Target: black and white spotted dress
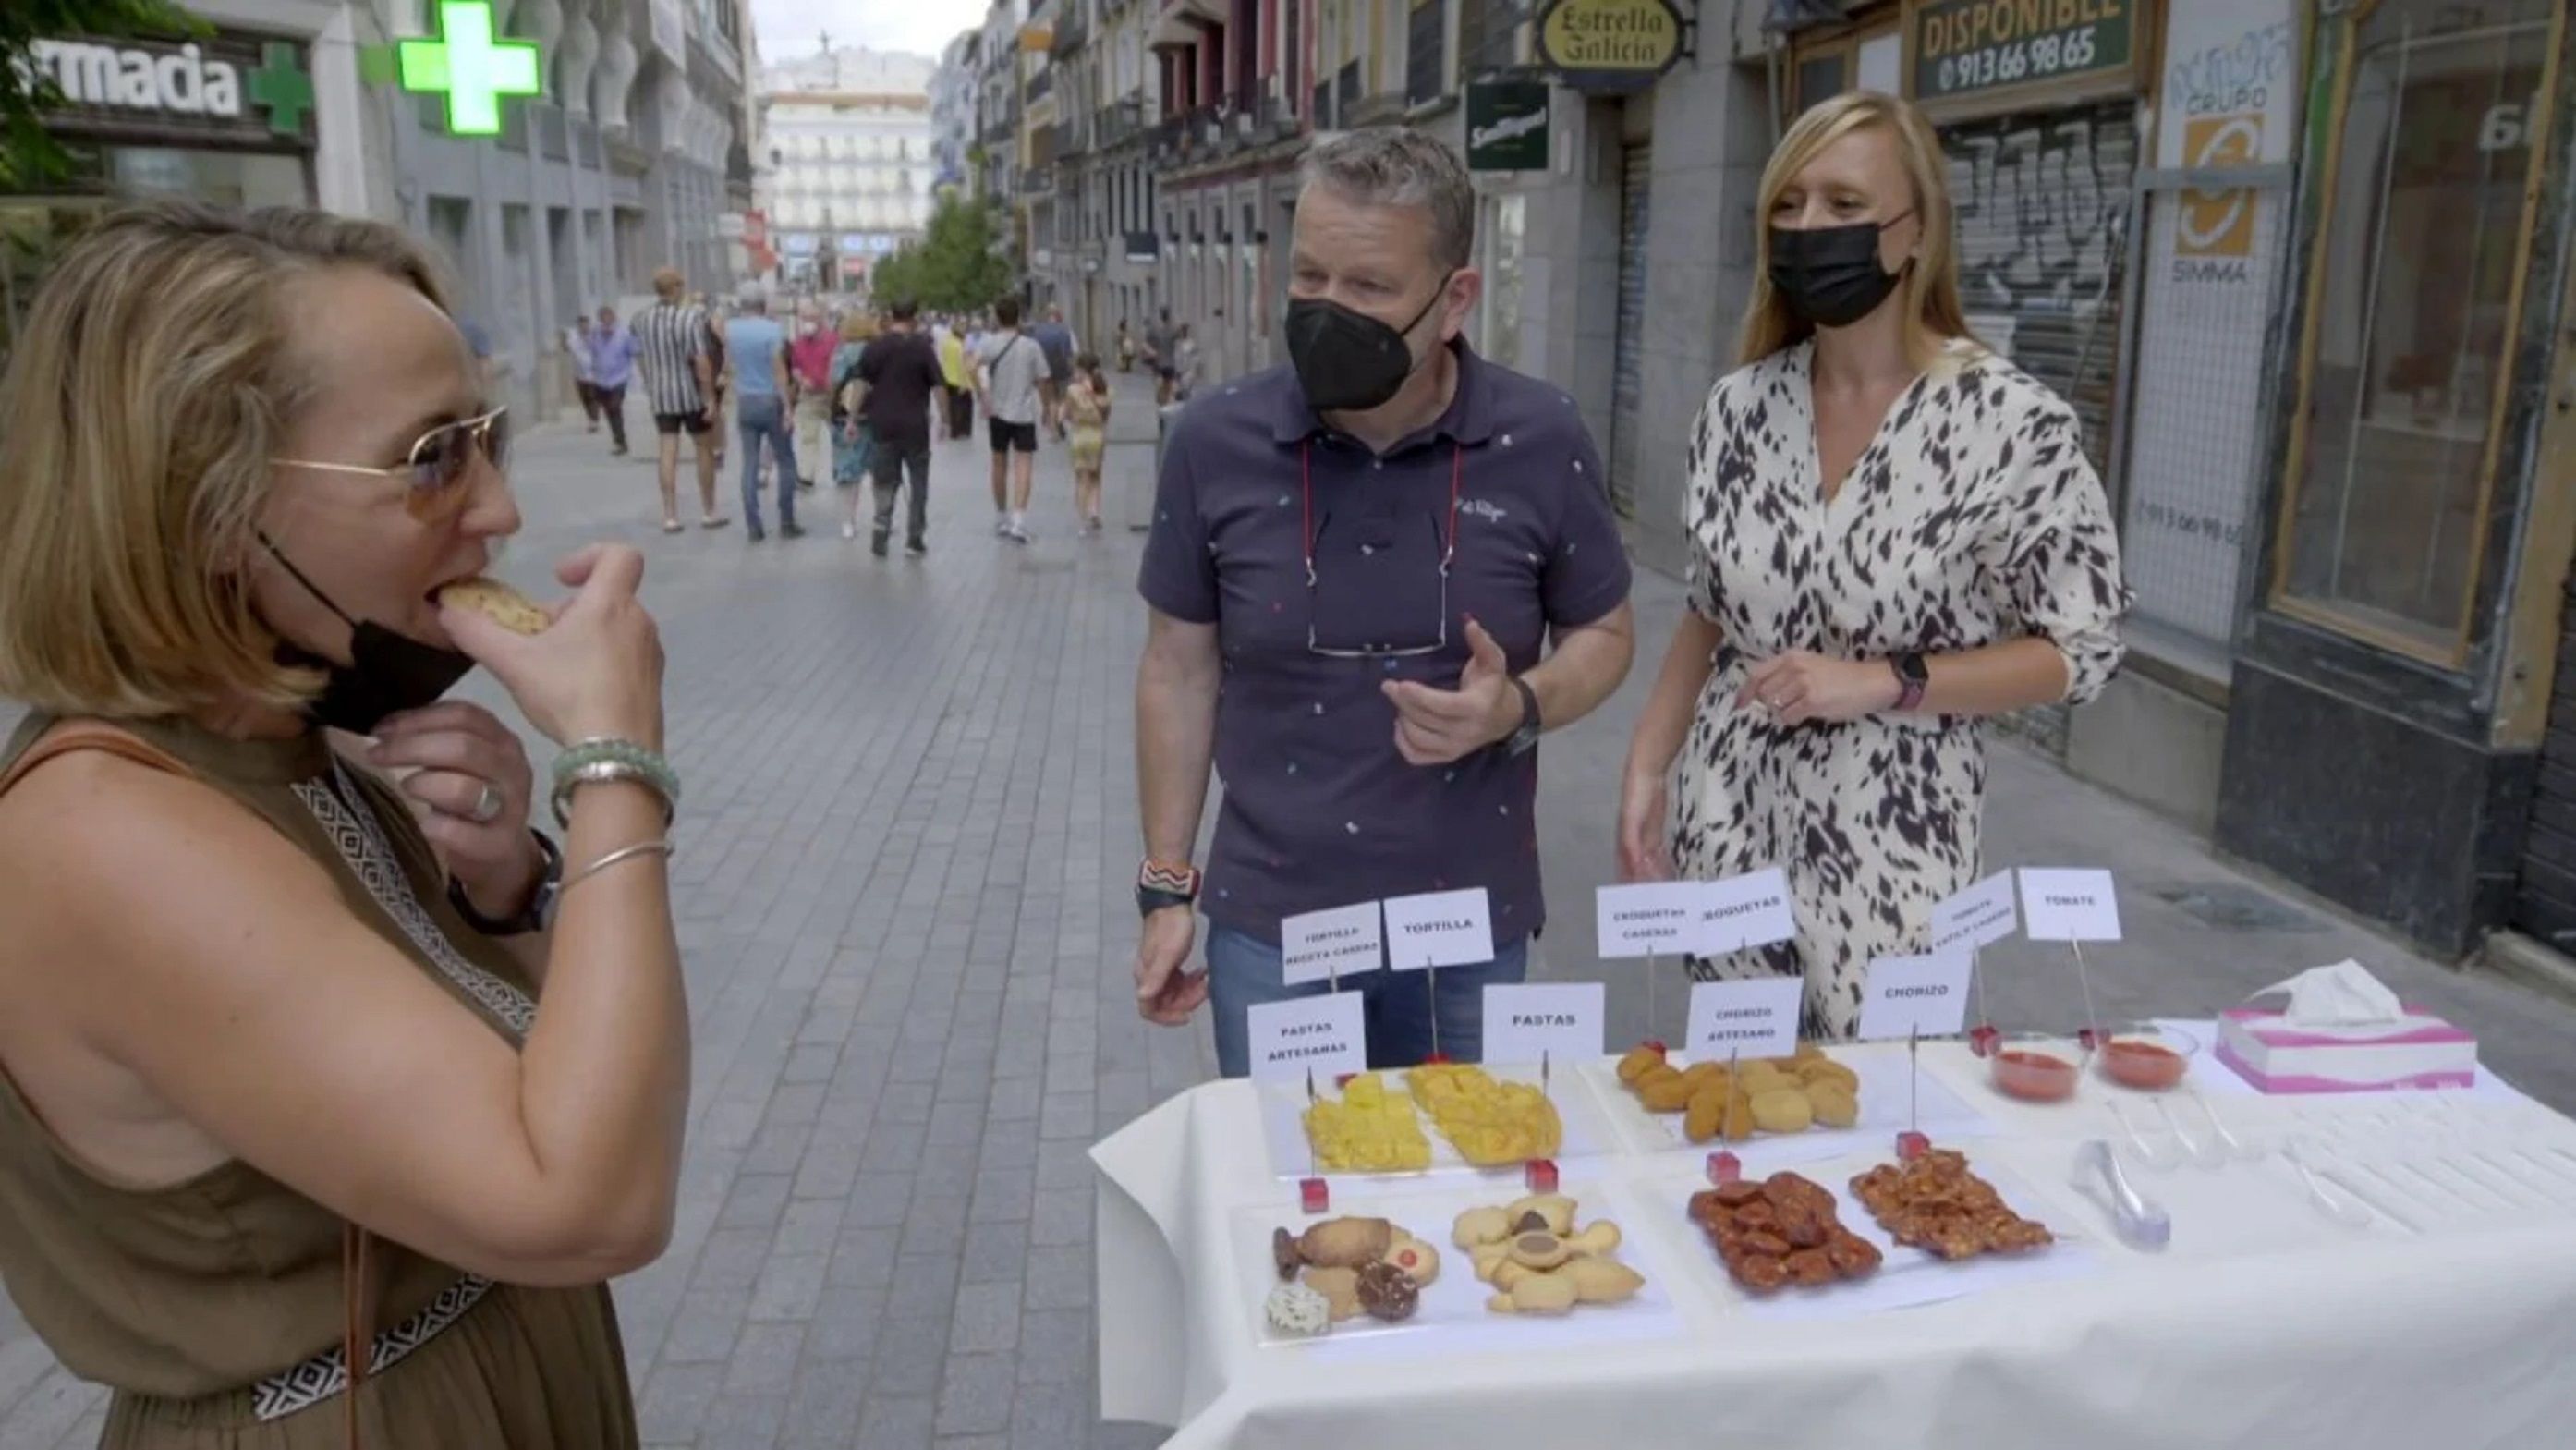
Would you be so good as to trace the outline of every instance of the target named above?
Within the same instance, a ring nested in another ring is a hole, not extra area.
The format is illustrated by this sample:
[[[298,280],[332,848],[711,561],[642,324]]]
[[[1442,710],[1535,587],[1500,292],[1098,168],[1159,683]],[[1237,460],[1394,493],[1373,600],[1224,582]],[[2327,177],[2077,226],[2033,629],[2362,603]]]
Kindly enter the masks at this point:
[[[1774,865],[1787,869],[1801,930],[1792,942],[1690,963],[1697,979],[1804,973],[1806,1033],[1841,1038],[1855,1029],[1870,959],[1922,950],[1929,908],[1976,878],[1985,771],[1982,722],[1971,718],[1884,714],[1841,723],[1777,724],[1763,706],[1733,703],[1752,665],[1791,648],[1854,660],[1957,651],[2029,635],[2047,638],[2064,654],[2072,701],[2100,692],[2122,658],[2117,625],[2128,604],[2112,517],[2069,406],[2024,373],[1967,342],[1956,342],[1899,397],[1830,502],[1822,492],[1810,383],[1812,344],[1801,342],[1718,380],[1694,428],[1687,499],[1691,608],[1718,626],[1723,640],[1681,756],[1673,816],[1675,863],[1685,878],[1712,879]]]

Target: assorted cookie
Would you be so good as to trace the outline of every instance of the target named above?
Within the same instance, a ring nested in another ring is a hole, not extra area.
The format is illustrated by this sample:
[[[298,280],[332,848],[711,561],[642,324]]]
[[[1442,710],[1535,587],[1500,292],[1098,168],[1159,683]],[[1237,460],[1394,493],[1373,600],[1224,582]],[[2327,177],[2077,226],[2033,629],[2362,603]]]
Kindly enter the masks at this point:
[[[1780,1172],[1760,1181],[1743,1180],[1695,1193],[1689,1201],[1688,1214],[1707,1236],[1735,1283],[1755,1294],[1768,1294],[1792,1285],[1811,1288],[1868,1275],[1879,1267],[1883,1257],[1877,1247],[1841,1226],[1833,1193],[1796,1173]]]
[[[2012,1211],[1992,1185],[1969,1170],[1965,1155],[1954,1150],[1930,1150],[1902,1164],[1883,1164],[1853,1178],[1849,1187],[1896,1242],[1933,1253],[1944,1260],[1960,1260],[1984,1253],[2012,1254],[2036,1250],[2055,1242],[2049,1229]]]
[[[1438,1251],[1383,1218],[1346,1216],[1322,1220],[1295,1234],[1283,1227],[1274,1229],[1271,1244],[1278,1284],[1265,1299],[1265,1317],[1276,1331],[1295,1338],[1320,1334],[1333,1325],[1365,1315],[1390,1324],[1412,1317],[1418,1306],[1420,1289],[1436,1279],[1440,1264]]]
[[[1480,1207],[1463,1212],[1453,1224],[1453,1243],[1469,1256],[1477,1278],[1496,1289],[1485,1307],[1496,1313],[1563,1314],[1580,1304],[1613,1304],[1631,1297],[1645,1284],[1642,1275],[1612,1257],[1623,1237],[1616,1222],[1599,1218],[1577,1230],[1577,1201],[1562,1194],[1528,1196],[1498,1208]]]
[[[1812,1127],[1850,1128],[1858,1121],[1858,1076],[1852,1069],[1828,1057],[1812,1044],[1800,1043],[1793,1057],[1744,1060],[1733,1066],[1713,1059],[1675,1068],[1657,1046],[1641,1045],[1623,1056],[1616,1067],[1619,1079],[1649,1112],[1683,1114],[1684,1137],[1695,1145],[1715,1140],[1742,1141],[1760,1133],[1783,1134],[1802,1132]]]

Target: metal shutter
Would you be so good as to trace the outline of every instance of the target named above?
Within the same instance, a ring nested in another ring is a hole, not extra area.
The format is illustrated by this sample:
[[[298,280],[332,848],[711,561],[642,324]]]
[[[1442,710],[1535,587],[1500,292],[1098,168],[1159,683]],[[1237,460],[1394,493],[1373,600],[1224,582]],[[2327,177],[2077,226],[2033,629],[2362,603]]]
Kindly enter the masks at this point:
[[[2135,102],[2123,100],[2103,105],[1964,123],[1942,131],[1956,213],[1963,300],[1971,325],[2027,372],[2073,404],[2083,424],[2087,453],[2105,478],[2119,339],[2126,238],[2132,215],[2132,182],[2138,151]]]
[[[2552,699],[2531,799],[2531,815],[2522,850],[2512,909],[2512,924],[2518,929],[2562,951],[2576,950],[2576,579],[2572,579],[2563,603]]]
[[[1622,145],[1616,321],[1609,490],[1614,509],[1621,517],[1634,517],[1635,480],[1641,420],[1643,334],[1647,304],[1647,243],[1651,170],[1651,142],[1633,142]]]

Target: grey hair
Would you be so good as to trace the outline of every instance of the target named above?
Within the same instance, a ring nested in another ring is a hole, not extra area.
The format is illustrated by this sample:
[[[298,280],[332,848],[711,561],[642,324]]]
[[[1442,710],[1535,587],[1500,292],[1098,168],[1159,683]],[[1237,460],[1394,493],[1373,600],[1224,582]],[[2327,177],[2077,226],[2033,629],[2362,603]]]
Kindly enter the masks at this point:
[[[1430,212],[1434,258],[1447,270],[1463,269],[1472,262],[1475,204],[1472,181],[1456,151],[1425,132],[1407,126],[1384,126],[1345,132],[1309,147],[1301,163],[1301,190],[1320,185],[1355,203],[1384,206],[1419,206]]]

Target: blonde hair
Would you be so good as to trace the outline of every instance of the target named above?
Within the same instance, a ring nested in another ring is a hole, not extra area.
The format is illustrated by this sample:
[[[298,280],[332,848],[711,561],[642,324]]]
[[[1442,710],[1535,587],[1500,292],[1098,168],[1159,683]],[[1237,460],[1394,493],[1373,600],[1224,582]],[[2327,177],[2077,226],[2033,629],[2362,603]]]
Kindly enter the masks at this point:
[[[1960,297],[1953,205],[1947,182],[1947,164],[1934,130],[1918,108],[1907,100],[1871,90],[1840,94],[1806,111],[1793,123],[1771,155],[1761,178],[1755,222],[1757,238],[1753,294],[1740,333],[1739,364],[1753,363],[1813,334],[1813,324],[1796,316],[1769,281],[1770,216],[1780,196],[1819,153],[1843,137],[1868,128],[1880,128],[1891,137],[1901,166],[1913,187],[1913,212],[1922,229],[1920,248],[1899,282],[1909,355],[1918,367],[1929,367],[1952,339],[1978,342],[1966,322]]]
[[[278,662],[278,636],[254,614],[245,570],[287,427],[318,381],[297,365],[283,292],[293,279],[340,266],[376,271],[446,306],[433,263],[401,233],[382,224],[289,207],[232,213],[193,203],[163,202],[120,210],[102,219],[67,252],[39,293],[0,381],[0,692],[49,712],[132,718],[167,715],[239,698],[292,708],[313,697],[319,676]]]
[[[864,311],[854,308],[842,314],[838,331],[839,339],[846,342],[864,342],[870,340],[876,335],[877,329],[873,318]]]

